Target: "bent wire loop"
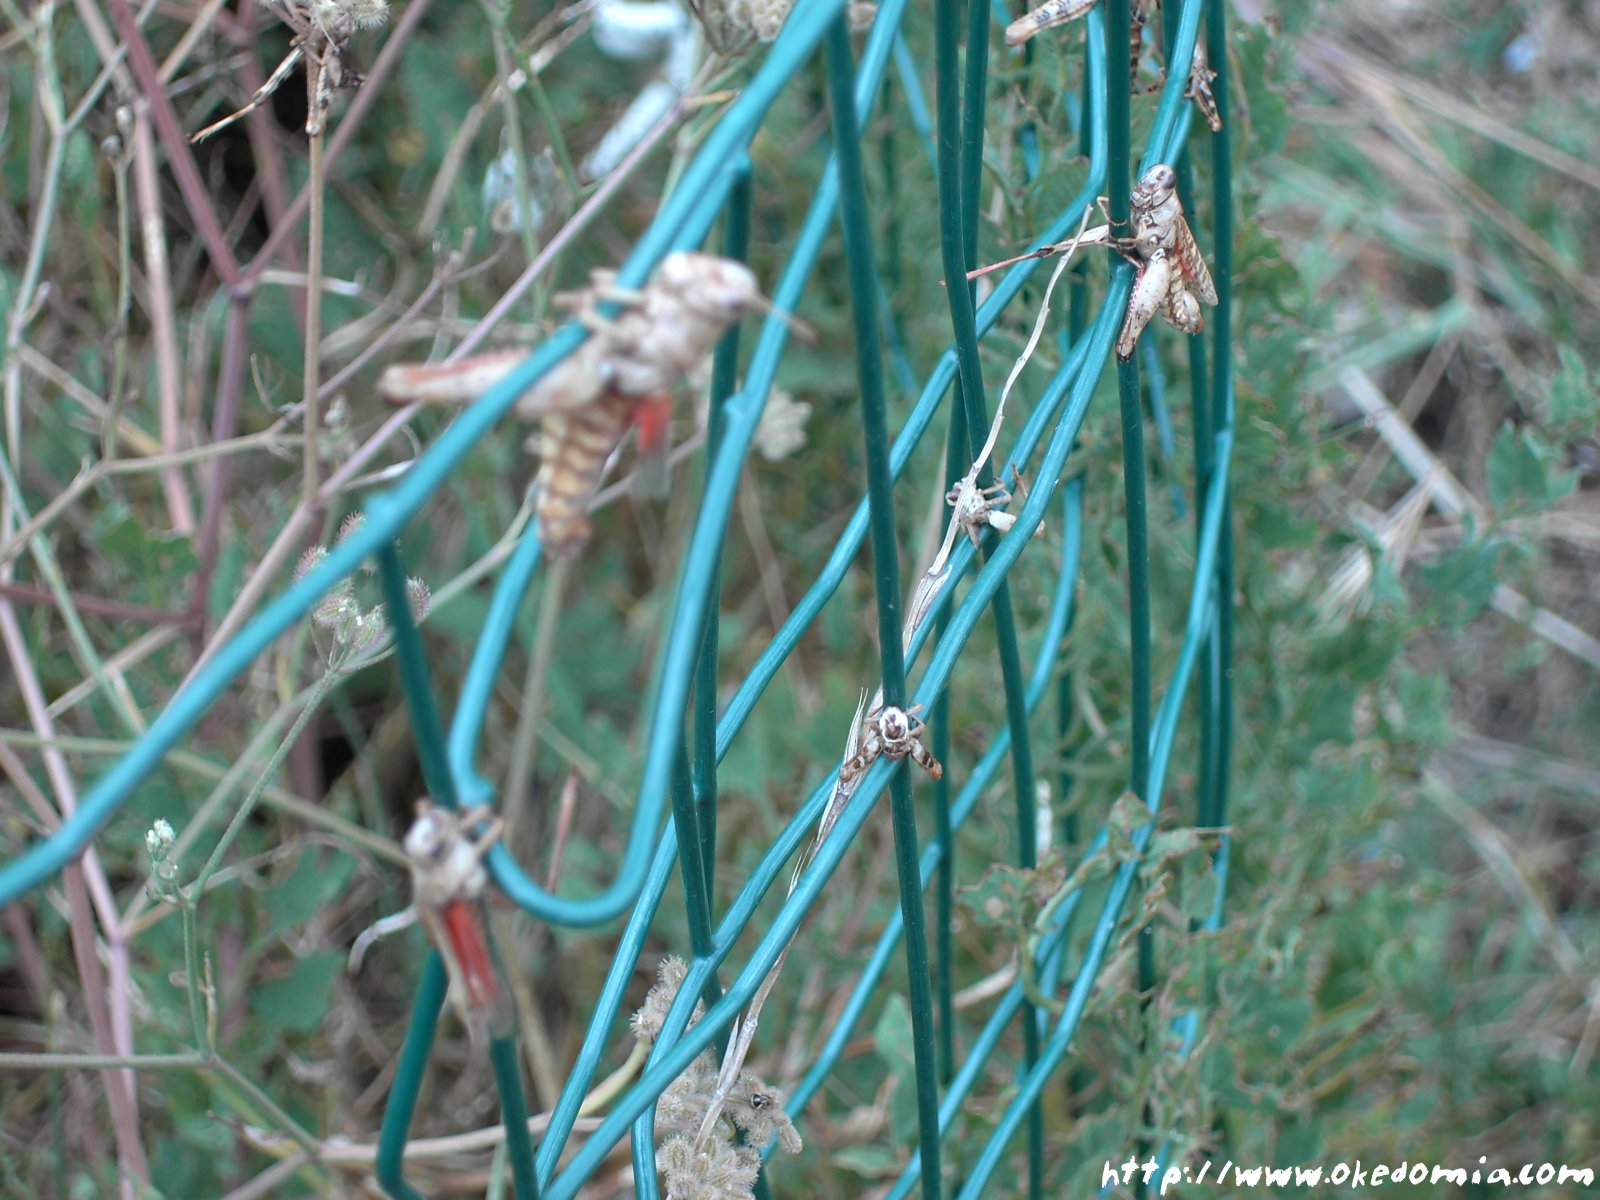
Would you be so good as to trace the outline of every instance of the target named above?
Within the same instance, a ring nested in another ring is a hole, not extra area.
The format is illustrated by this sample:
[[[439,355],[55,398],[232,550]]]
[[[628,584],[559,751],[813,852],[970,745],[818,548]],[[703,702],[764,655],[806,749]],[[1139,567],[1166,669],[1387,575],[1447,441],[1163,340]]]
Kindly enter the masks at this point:
[[[671,610],[649,716],[638,798],[616,876],[596,894],[575,899],[540,888],[500,844],[486,860],[497,885],[526,913],[555,925],[588,928],[627,916],[585,1036],[537,1151],[529,1134],[513,1038],[490,1043],[517,1196],[570,1200],[631,1129],[638,1195],[657,1195],[651,1115],[656,1097],[701,1053],[725,1037],[837,868],[898,766],[880,760],[865,773],[834,828],[724,992],[716,973],[810,831],[833,787],[834,776],[820,782],[713,924],[705,864],[687,861],[713,846],[715,812],[703,803],[715,771],[772,680],[851,569],[884,496],[863,496],[825,566],[718,715],[695,670],[715,667],[714,630],[722,544],[744,464],[792,327],[776,314],[763,323],[740,388],[725,396],[713,419],[704,491]],[[404,595],[404,573],[393,539],[529,387],[587,336],[576,323],[560,330],[446,429],[393,489],[369,499],[366,522],[243,628],[197,675],[53,833],[0,867],[0,905],[41,884],[70,862],[238,674],[345,576],[377,558],[426,779],[438,803],[472,808],[494,798],[475,761],[489,703],[522,601],[540,565],[541,548],[532,522],[504,566],[446,731]],[[1230,472],[1234,417],[1230,319],[1232,215],[1226,36],[1223,0],[1184,0],[1169,27],[1167,78],[1140,168],[1173,161],[1188,180],[1186,83],[1203,13],[1224,131],[1210,137],[1217,306],[1210,335],[1210,375],[1192,381],[1196,416],[1195,565],[1180,654],[1142,740],[1150,749],[1142,800],[1157,812],[1185,698],[1197,671],[1203,740],[1210,740],[1196,824],[1225,824],[1231,708],[1228,674],[1232,564]],[[1065,539],[1048,620],[1029,680],[948,810],[951,835],[962,827],[1051,684],[1074,603],[1084,481],[1061,478],[1115,340],[1131,285],[1131,268],[1115,268],[1102,306],[1038,397],[999,474],[1028,469],[1035,481],[1015,524],[1031,530],[1057,503]],[[1068,963],[1068,938],[1082,894],[1071,897],[1037,948],[1037,978],[1048,991],[1067,986],[1063,1014],[1047,1019],[1013,982],[959,1065],[952,1064],[937,1106],[923,1095],[922,1143],[943,1136],[1017,1013],[1030,1030],[1028,1060],[977,1159],[967,1165],[959,1196],[979,1196],[1067,1052],[1138,872],[1131,861],[1116,870],[1091,928]],[[699,247],[725,210],[732,251],[744,241],[734,230],[750,202],[749,146],[770,106],[842,18],[844,0],[799,3],[760,67],[710,132],[618,274],[619,287],[637,287],[669,250]],[[694,960],[642,1074],[570,1156],[568,1142],[621,1014],[624,997],[676,865],[699,883],[689,898]],[[1107,0],[1085,19],[1087,181],[1033,246],[1062,240],[1096,196],[1128,171],[1125,56],[1105,52],[1127,20],[1126,5]],[[983,558],[963,539],[950,558],[952,576],[908,648],[908,665],[934,642],[912,699],[932,709],[983,614],[992,607],[1029,539],[1007,536]],[[444,969],[432,953],[423,968],[380,1133],[377,1178],[391,1196],[414,1197],[401,1162],[447,986]],[[1032,259],[1009,270],[931,370],[894,441],[868,446],[898,479],[947,395],[959,396],[959,369],[1040,265]],[[855,123],[866,123],[892,54],[914,125],[926,141],[931,127],[901,27],[908,0],[883,0],[853,74],[848,53],[828,55],[835,92],[854,96]],[[842,181],[838,154],[830,158],[771,295],[777,313],[794,312],[836,217],[862,225],[858,174]],[[787,1105],[797,1117],[835,1066],[906,931],[900,913],[888,922],[837,1023]],[[697,711],[696,800],[662,828],[667,799],[684,784],[684,720],[692,690]],[[899,880],[903,902],[918,904],[952,846],[933,838]],[[939,1191],[914,1155],[888,1194]],[[941,127],[959,92],[952,58],[938,63]],[[851,269],[877,279],[863,228],[853,228]],[[968,119],[982,116],[983,72],[969,69]],[[1199,1014],[1188,1012],[1175,1023],[1183,1054],[1194,1043]],[[1148,593],[1148,574],[1142,562],[1130,566],[1130,591]],[[944,171],[954,164],[953,145],[928,148]],[[913,1007],[930,1005],[926,981],[912,981]],[[1215,870],[1226,880],[1228,845],[1224,835]],[[956,0],[938,0],[939,20],[952,19]],[[976,196],[976,157],[961,181]],[[688,1028],[694,1003],[709,1000],[704,1017]],[[1032,1194],[1041,1186],[1036,1160],[1029,1171]],[[1221,889],[1207,925],[1221,921]],[[1093,854],[1105,830],[1078,851]],[[1134,834],[1142,848],[1154,822]],[[1125,87],[1120,124],[1115,88]]]

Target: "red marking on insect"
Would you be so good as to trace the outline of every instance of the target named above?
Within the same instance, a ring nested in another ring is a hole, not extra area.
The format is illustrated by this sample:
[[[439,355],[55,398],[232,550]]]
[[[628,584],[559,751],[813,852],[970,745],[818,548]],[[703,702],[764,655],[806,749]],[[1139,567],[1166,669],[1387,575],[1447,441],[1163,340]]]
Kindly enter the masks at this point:
[[[634,418],[638,433],[639,452],[646,455],[665,452],[669,426],[673,405],[673,397],[668,393],[657,393],[640,400]]]
[[[476,1013],[485,1016],[498,1010],[501,1002],[499,978],[483,924],[481,904],[460,899],[447,902],[440,910],[441,923],[460,971],[461,982],[466,992],[469,1006]]]

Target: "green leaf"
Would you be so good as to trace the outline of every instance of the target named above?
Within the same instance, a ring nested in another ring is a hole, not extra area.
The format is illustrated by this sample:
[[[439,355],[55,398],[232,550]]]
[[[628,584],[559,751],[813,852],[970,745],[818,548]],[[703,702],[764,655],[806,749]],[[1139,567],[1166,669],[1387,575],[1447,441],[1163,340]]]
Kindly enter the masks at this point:
[[[1448,677],[1442,673],[1424,673],[1402,667],[1395,685],[1393,706],[1398,726],[1397,732],[1427,748],[1440,748],[1447,744],[1453,735],[1450,717],[1450,693]]]
[[[1204,835],[1192,827],[1184,827],[1158,833],[1152,836],[1145,850],[1145,861],[1148,867],[1156,867],[1170,859],[1191,854],[1201,845]]]
[[[903,995],[894,994],[888,1000],[874,1027],[874,1042],[878,1053],[884,1060],[894,1084],[889,1103],[889,1123],[894,1144],[908,1144],[914,1138],[918,1120],[914,1068],[913,1030],[908,1003]]]
[[[1447,625],[1462,625],[1479,615],[1488,605],[1498,583],[1498,566],[1502,544],[1490,539],[1463,544],[1436,563],[1420,569],[1420,578],[1432,592],[1431,608],[1440,622]]]
[[[247,540],[239,537],[224,537],[218,549],[217,563],[207,598],[207,609],[212,617],[219,620],[225,615],[241,589],[247,558]]]
[[[343,854],[327,856],[309,852],[301,855],[295,869],[266,893],[265,904],[270,916],[268,934],[275,934],[303,923],[312,917],[316,911],[344,890],[354,870],[354,861]]]
[[[1524,510],[1546,508],[1572,491],[1576,484],[1576,471],[1560,469],[1560,451],[1550,446],[1531,428],[1518,429],[1508,424],[1500,432],[1490,449],[1486,466],[1487,482],[1492,502],[1502,514]]]
[[[886,1146],[870,1144],[842,1148],[830,1156],[831,1161],[840,1168],[867,1178],[883,1177],[897,1172],[901,1166],[901,1156]]]
[[[1353,711],[1359,694],[1356,689],[1344,683],[1329,681],[1306,696],[1304,738],[1314,746],[1329,743],[1348,744],[1353,738]]]
[[[901,994],[894,994],[889,997],[873,1029],[875,1048],[888,1066],[891,1074],[909,1074],[914,1067],[914,1053],[912,1041],[912,1026],[907,1002]]]
[[[124,503],[110,503],[96,515],[92,528],[96,551],[119,566],[121,593],[118,599],[157,606],[182,605],[184,591],[197,563],[193,547],[186,536],[156,531],[134,516]]]
[[[250,999],[251,1012],[256,1019],[270,1028],[286,1032],[305,1033],[314,1029],[323,1021],[328,1009],[334,981],[344,961],[344,956],[334,952],[318,952],[299,959],[288,974],[252,989]]]
[[[970,911],[975,924],[1017,931],[1031,924],[1038,910],[1066,882],[1066,866],[1058,851],[1053,850],[1037,868],[1026,869],[1003,863],[991,863],[976,883],[958,889],[958,901]]]
[[[1581,424],[1592,427],[1600,410],[1600,380],[1590,374],[1582,357],[1571,346],[1561,346],[1558,351],[1562,367],[1553,378],[1546,404],[1549,420],[1556,425]]]

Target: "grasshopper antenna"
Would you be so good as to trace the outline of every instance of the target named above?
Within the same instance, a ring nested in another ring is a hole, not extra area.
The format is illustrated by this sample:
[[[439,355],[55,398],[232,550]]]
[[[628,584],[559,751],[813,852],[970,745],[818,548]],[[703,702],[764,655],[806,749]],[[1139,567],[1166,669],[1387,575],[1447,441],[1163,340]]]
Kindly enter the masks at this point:
[[[758,295],[751,300],[752,307],[765,315],[776,318],[788,326],[793,334],[809,346],[817,346],[819,338],[815,327],[792,312],[779,308],[770,300],[763,296]]]

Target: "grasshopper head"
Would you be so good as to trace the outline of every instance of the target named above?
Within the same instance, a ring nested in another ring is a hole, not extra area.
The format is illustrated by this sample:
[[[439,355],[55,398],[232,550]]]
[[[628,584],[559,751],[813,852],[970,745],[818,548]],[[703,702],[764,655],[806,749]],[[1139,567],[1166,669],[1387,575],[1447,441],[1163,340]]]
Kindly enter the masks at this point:
[[[731,325],[760,302],[761,294],[755,274],[746,266],[735,260],[705,253],[679,252],[667,256],[661,263],[652,281],[654,285],[677,297],[694,310],[725,325]]]
[[[1176,173],[1170,165],[1159,163],[1149,168],[1141,178],[1132,195],[1132,205],[1135,209],[1144,208],[1152,208],[1166,200],[1174,191],[1176,184]]]
[[[418,815],[405,836],[403,843],[404,852],[413,863],[432,864],[443,860],[447,855],[454,841],[454,826],[448,815],[428,802],[418,804]]]

